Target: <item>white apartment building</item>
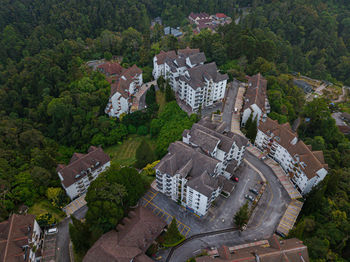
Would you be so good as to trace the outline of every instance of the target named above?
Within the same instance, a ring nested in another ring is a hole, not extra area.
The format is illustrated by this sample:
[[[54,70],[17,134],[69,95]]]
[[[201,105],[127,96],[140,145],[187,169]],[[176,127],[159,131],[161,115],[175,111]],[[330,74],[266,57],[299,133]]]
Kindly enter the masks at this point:
[[[109,100],[105,110],[105,113],[112,117],[117,117],[119,118],[121,114],[125,113],[129,113],[133,102],[133,96],[139,89],[142,86],[143,82],[142,74],[142,70],[135,65],[134,64],[131,68],[127,69],[123,69],[120,75],[115,75],[108,80],[111,82],[111,92]]]
[[[255,141],[255,145],[262,150],[272,158],[277,161],[289,177],[300,193],[304,195],[310,192],[310,190],[326,177],[328,167],[324,160],[323,153],[322,151],[312,151],[312,147],[307,145],[302,141],[298,139],[297,134],[293,132],[289,124],[288,123],[281,125],[276,121],[269,118],[267,118],[259,123],[257,135]]]
[[[110,165],[110,159],[108,155],[104,153],[101,147],[97,147],[91,146],[89,149],[87,154],[74,153],[71,159],[69,164],[67,166],[59,164],[56,170],[61,181],[61,184],[70,198],[72,200],[78,197],[86,192],[91,182],[97,178],[99,174],[106,170]]]
[[[168,153],[155,168],[156,172],[157,190],[185,207],[192,212],[201,216],[205,215],[210,207],[212,202],[216,199],[223,189],[231,183],[228,179],[232,176],[233,171],[238,167],[242,160],[248,140],[238,135],[231,133],[224,134],[224,128],[222,124],[216,124],[203,118],[198,124],[194,124],[191,130],[185,130],[183,134],[183,141],[173,143],[169,146]]]
[[[263,78],[261,74],[258,74],[248,78],[248,84],[245,95],[244,99],[244,103],[242,117],[241,125],[244,126],[251,114],[253,114],[253,119],[256,119],[259,126],[260,120],[267,117],[267,115],[270,111],[270,106],[268,102],[267,93],[267,80]]]
[[[157,79],[162,76],[167,80],[174,91],[178,96],[180,100],[184,101],[193,111],[197,110],[201,107],[206,107],[223,99],[225,94],[228,77],[227,75],[220,74],[215,63],[204,64],[206,60],[204,53],[199,52],[199,49],[187,49],[178,50],[178,54],[176,55],[175,51],[163,52],[155,56],[153,62],[154,66],[153,73],[154,78]]]
[[[42,253],[41,255],[41,250],[43,243],[43,233],[39,225],[35,219],[35,215],[26,214],[24,215],[12,214],[9,219],[0,223],[1,242],[0,243],[0,261],[15,261],[34,262],[41,261]]]

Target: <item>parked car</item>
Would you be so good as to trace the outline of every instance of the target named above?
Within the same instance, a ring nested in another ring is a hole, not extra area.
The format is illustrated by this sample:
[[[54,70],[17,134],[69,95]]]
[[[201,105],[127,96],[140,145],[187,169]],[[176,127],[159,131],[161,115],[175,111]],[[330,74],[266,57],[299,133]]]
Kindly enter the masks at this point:
[[[254,199],[251,195],[245,194],[245,198],[253,202],[254,200]]]
[[[250,188],[249,191],[256,195],[260,194],[259,193],[256,189],[252,188]]]
[[[231,180],[235,182],[239,182],[239,178],[235,176],[233,176],[232,175]]]
[[[57,234],[58,232],[58,228],[56,227],[52,228],[51,228],[46,231],[46,234],[49,235]]]

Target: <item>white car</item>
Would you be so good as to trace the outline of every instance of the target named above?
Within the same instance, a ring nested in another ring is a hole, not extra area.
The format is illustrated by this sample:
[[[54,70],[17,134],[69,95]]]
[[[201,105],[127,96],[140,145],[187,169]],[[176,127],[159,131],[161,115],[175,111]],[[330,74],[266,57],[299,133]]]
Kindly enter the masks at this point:
[[[52,228],[51,228],[47,230],[46,234],[49,235],[57,234],[58,232],[58,228],[56,227]]]

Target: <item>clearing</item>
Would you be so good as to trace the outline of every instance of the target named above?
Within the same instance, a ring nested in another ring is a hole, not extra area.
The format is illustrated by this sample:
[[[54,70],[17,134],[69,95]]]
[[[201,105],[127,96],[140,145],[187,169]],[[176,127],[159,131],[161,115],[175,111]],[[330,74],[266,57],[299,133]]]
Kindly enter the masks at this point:
[[[128,138],[119,144],[115,145],[109,147],[104,150],[111,158],[112,162],[115,163],[119,164],[121,166],[132,166],[136,161],[136,150],[144,138],[147,142],[148,142],[151,148],[154,149],[156,145],[156,141],[148,136],[147,136],[130,135]]]
[[[159,106],[159,109],[158,114],[163,111],[163,109],[165,106],[167,102],[166,103],[165,97],[165,93],[160,91],[159,89],[157,92],[156,90],[156,101]]]
[[[43,200],[36,202],[31,208],[30,206],[28,213],[37,216],[44,213],[49,213],[54,217],[56,218],[58,222],[59,222],[65,218],[65,213],[61,210],[52,206],[52,204],[47,200]]]

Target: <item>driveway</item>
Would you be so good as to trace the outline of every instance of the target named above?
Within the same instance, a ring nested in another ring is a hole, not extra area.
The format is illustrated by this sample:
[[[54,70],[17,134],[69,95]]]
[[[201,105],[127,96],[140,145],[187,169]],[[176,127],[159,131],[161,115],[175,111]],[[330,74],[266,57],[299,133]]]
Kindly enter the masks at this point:
[[[263,174],[267,181],[267,186],[265,191],[255,210],[246,230],[242,232],[234,231],[203,237],[187,242],[175,250],[168,259],[167,261],[185,261],[189,258],[199,253],[201,249],[212,247],[220,247],[223,245],[235,245],[242,244],[269,238],[274,233],[279,222],[287,207],[290,202],[290,198],[270,168],[263,162],[250,153],[246,151],[245,159],[259,170]]]
[[[239,82],[235,80],[233,82],[228,85],[228,90],[225,100],[226,98],[226,100],[223,111],[223,121],[224,121],[229,125],[227,126],[231,126],[232,116],[233,110],[234,112],[234,107],[236,99],[237,93],[239,86]]]
[[[58,230],[59,230],[57,238],[56,247],[56,261],[59,262],[70,262],[69,245],[70,240],[69,231],[69,225],[72,221],[71,218],[66,217],[60,224],[59,223]],[[81,219],[85,217],[88,207],[84,206],[78,210],[73,214],[77,219]]]

